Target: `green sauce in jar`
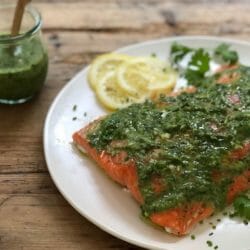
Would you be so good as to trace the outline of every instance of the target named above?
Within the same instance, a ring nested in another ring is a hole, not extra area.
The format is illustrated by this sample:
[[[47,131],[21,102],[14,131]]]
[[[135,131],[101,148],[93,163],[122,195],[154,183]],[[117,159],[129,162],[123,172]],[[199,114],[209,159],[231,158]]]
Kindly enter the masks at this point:
[[[47,72],[48,64],[48,57],[46,51],[45,51],[41,41],[38,37],[33,37],[24,40],[17,44],[2,46],[0,46],[0,102],[4,102],[8,103],[12,101],[14,102],[16,101],[21,102],[31,98],[33,96],[40,90],[45,80]],[[0,39],[4,36],[2,35]]]
[[[42,22],[41,15],[36,9],[29,5],[25,9],[19,33],[16,35],[10,35],[11,32],[10,25],[12,23],[15,10],[15,5],[10,5],[0,4],[0,103],[5,104],[16,104],[23,103],[29,100],[37,93],[38,93],[45,81],[48,67],[48,55],[42,39],[42,31],[41,33]]]

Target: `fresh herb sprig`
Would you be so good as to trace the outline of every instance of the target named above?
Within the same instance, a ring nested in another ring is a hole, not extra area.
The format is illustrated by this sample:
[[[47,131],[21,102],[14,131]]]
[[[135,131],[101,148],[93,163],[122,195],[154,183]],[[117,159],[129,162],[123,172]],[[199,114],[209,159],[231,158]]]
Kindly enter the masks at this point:
[[[236,51],[230,49],[230,46],[228,44],[222,43],[215,49],[214,54],[214,58],[220,61],[220,62],[230,64],[230,65],[238,63],[239,57]]]
[[[189,53],[194,51],[194,49],[188,47],[177,43],[173,43],[171,47],[171,51],[170,52],[171,58],[170,58],[173,65],[174,65],[180,62],[184,57],[185,56]]]
[[[184,76],[187,80],[190,83],[195,86],[199,86],[202,85],[202,81],[205,77],[206,72],[208,72],[210,68],[209,67],[210,57],[208,53],[203,49],[199,48],[201,49],[196,50],[192,56],[187,69],[184,74]]]
[[[170,59],[171,63],[174,68],[178,68],[182,76],[187,80],[189,84],[197,87],[202,86],[207,86],[211,77],[207,77],[208,73],[210,70],[210,60],[219,61],[223,64],[227,64],[231,65],[237,63],[239,58],[237,52],[233,50],[230,50],[230,45],[223,43],[216,47],[213,53],[210,55],[205,49],[201,48],[196,49],[185,46],[177,43],[173,43],[170,53]],[[186,68],[181,68],[180,63],[189,53],[191,58],[189,61]]]

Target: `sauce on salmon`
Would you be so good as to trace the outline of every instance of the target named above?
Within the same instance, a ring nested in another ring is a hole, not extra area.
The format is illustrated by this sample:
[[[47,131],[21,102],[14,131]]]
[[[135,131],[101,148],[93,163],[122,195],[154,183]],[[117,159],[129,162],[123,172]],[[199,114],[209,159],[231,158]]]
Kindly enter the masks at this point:
[[[250,69],[242,66],[234,70],[233,77],[228,78],[224,77],[222,82],[220,76],[206,89],[200,88],[190,93],[182,93],[177,96],[163,96],[157,101],[148,101],[143,104],[135,104],[95,121],[73,135],[74,142],[83,148],[113,180],[128,188],[135,199],[140,203],[143,215],[154,223],[163,227],[168,231],[177,235],[186,235],[197,222],[226,207],[236,196],[250,188]],[[217,84],[219,78],[222,84]]]

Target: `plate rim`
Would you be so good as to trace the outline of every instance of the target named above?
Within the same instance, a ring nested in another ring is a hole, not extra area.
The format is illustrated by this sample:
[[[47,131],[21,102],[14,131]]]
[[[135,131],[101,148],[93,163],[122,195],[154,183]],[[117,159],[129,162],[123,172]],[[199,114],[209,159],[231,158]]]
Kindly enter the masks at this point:
[[[74,83],[83,74],[88,70],[90,64],[87,64],[72,77],[59,91],[56,95],[49,107],[45,120],[43,130],[43,149],[45,160],[49,174],[52,180],[59,192],[63,197],[79,214],[99,228],[105,232],[117,238],[134,245],[148,249],[148,244],[144,244],[143,242],[132,239],[122,235],[122,233],[119,233],[112,228],[108,226],[104,225],[94,218],[83,212],[79,207],[73,200],[72,198],[66,195],[63,189],[59,184],[52,170],[52,169],[49,158],[47,151],[48,145],[49,144],[48,129],[52,114],[57,104],[61,97]],[[219,42],[224,42],[228,43],[237,44],[241,46],[250,46],[250,42],[238,39],[234,39],[225,37],[221,37],[204,35],[191,35],[187,36],[178,36],[164,37],[156,39],[152,39],[141,42],[133,43],[122,47],[110,52],[118,53],[138,47],[145,46],[156,43],[167,42],[195,40],[207,40]],[[154,247],[154,249],[161,250],[162,248],[158,247]],[[165,248],[163,250],[171,250]],[[105,52],[104,54],[109,52]]]

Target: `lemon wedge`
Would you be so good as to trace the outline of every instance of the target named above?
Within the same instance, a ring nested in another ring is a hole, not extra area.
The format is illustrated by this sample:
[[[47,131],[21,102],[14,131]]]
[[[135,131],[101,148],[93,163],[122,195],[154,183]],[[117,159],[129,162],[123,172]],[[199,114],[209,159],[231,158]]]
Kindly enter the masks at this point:
[[[94,91],[96,88],[96,86],[101,78],[107,73],[116,71],[119,65],[130,58],[129,56],[121,54],[109,53],[111,54],[105,54],[97,57],[92,63],[89,69],[88,74],[88,80],[90,84]]]

